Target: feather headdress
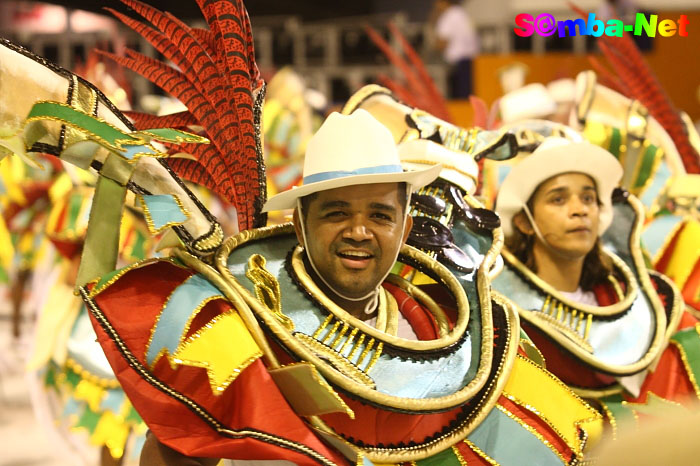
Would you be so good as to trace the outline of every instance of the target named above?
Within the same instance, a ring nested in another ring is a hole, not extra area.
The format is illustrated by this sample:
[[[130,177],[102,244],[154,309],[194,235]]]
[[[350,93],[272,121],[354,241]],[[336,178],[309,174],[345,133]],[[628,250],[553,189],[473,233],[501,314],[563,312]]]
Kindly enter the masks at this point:
[[[218,194],[237,209],[239,230],[263,226],[267,220],[261,210],[266,194],[264,166],[258,126],[265,88],[255,61],[250,21],[241,0],[196,0],[210,29],[191,28],[169,13],[160,11],[137,0],[121,0],[148,21],[142,22],[110,9],[117,18],[147,40],[177,68],[129,49],[124,57],[102,52],[120,64],[142,75],[185,104],[189,110],[169,115],[157,116],[135,112],[126,112],[137,128],[168,127],[184,129],[200,126],[212,144],[167,144],[171,153],[182,152],[193,155],[195,159],[185,158],[169,158],[168,162],[172,169],[184,179],[202,185]]]

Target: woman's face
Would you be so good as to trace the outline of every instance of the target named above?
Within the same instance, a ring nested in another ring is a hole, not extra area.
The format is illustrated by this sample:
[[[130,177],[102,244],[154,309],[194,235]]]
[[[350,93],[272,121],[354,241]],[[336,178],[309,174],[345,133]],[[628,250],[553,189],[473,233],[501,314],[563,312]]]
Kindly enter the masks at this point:
[[[596,186],[593,180],[587,175],[580,173],[565,173],[551,178],[542,183],[535,192],[532,199],[532,214],[536,223],[550,250],[563,257],[570,259],[575,259],[583,257],[593,249],[597,239],[600,212]],[[541,241],[538,237],[535,241]]]

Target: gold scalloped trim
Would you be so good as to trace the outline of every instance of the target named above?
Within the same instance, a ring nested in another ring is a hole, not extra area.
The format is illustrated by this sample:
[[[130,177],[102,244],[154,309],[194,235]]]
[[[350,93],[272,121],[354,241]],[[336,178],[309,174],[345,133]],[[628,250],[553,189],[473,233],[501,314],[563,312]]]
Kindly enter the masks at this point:
[[[451,447],[453,452],[453,453],[460,464],[460,466],[468,466],[466,461],[456,445],[455,445]]]
[[[492,379],[488,389],[489,393],[486,397],[481,399],[479,403],[474,409],[477,414],[472,418],[465,421],[452,432],[423,445],[398,449],[379,448],[362,450],[368,458],[376,463],[398,463],[429,458],[465,439],[488,415],[491,410],[495,408],[499,397],[507,382],[507,376],[510,372],[517,356],[519,335],[519,322],[517,313],[510,303],[499,296],[495,296],[493,300],[503,306],[506,319],[507,346],[496,370],[496,376]],[[331,429],[319,420],[319,424],[326,430]]]
[[[266,304],[268,308],[289,331],[294,331],[294,324],[292,320],[282,312],[281,293],[279,283],[275,277],[265,268],[266,260],[261,254],[252,254],[248,261],[248,267],[246,271],[246,277],[253,283],[256,298],[261,302]]]
[[[78,291],[85,301],[89,310],[104,328],[107,334],[114,342],[117,347],[122,353],[125,359],[142,378],[157,388],[185,405],[195,413],[213,426],[218,433],[222,433],[234,438],[248,436],[254,439],[261,439],[273,445],[280,445],[298,453],[303,453],[314,459],[321,464],[328,466],[335,466],[332,462],[304,444],[299,443],[280,437],[253,430],[233,430],[224,428],[222,424],[190,399],[164,384],[150,373],[132,353],[99,308],[95,304],[84,287],[79,287]],[[197,259],[183,252],[183,257],[189,257],[192,264],[197,264]],[[234,304],[240,300],[234,298]],[[276,359],[271,362],[276,363]],[[277,362],[276,367],[280,367]]]
[[[193,241],[192,246],[196,251],[202,252],[209,251],[214,248],[218,247],[222,242],[224,238],[224,234],[221,225],[217,222],[213,223],[213,227],[212,231],[207,233],[203,236],[198,238]]]

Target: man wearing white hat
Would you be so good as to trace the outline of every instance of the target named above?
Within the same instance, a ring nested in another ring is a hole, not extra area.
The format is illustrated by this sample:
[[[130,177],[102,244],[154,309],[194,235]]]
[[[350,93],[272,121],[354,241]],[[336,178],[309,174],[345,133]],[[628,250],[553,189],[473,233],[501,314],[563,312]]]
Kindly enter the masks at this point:
[[[408,205],[411,192],[433,181],[440,174],[441,165],[436,165],[426,169],[403,172],[397,148],[391,133],[366,111],[360,109],[349,115],[332,113],[309,143],[305,159],[303,185],[274,196],[264,205],[264,211],[295,208],[294,223],[299,242],[304,247],[315,278],[330,298],[357,317],[364,319],[373,314],[378,301],[379,288],[396,261],[401,245],[406,241],[412,225],[412,219],[408,214]]]
[[[646,404],[654,397],[680,403],[692,402],[698,398],[689,388],[695,370],[681,362],[676,347],[684,351],[700,343],[694,328],[696,321],[681,311],[679,294],[665,276],[647,270],[641,250],[640,237],[645,212],[639,200],[621,191],[615,196],[613,192],[622,177],[622,168],[613,155],[596,145],[559,138],[549,138],[511,170],[500,188],[495,211],[501,216],[507,247],[502,251],[506,267],[493,283],[495,289],[517,304],[523,327],[545,357],[548,369],[583,396],[594,399],[614,430],[625,425],[621,419],[634,417],[630,403]],[[669,346],[668,335],[675,342]]]
[[[500,230],[496,227],[485,232],[468,249],[471,269],[442,264],[434,257],[403,245],[413,224],[408,209],[411,192],[435,180],[442,166],[404,172],[392,133],[364,109],[348,115],[332,114],[309,142],[306,153],[303,185],[270,198],[263,210],[295,208],[294,223],[247,231],[228,239],[216,260],[228,283],[246,305],[236,304],[239,311],[248,306],[263,325],[263,338],[275,345],[272,354],[265,352],[266,366],[252,365],[217,396],[209,409],[236,406],[234,425],[246,432],[240,440],[225,440],[227,447],[215,450],[231,458],[266,460],[255,465],[320,464],[362,464],[404,464],[425,459],[443,464],[488,464],[483,458],[496,458],[502,465],[537,464],[560,466],[564,457],[583,457],[584,438],[596,438],[600,425],[595,412],[538,365],[517,355],[520,335],[513,309],[493,303],[487,278],[500,246]],[[151,437],[141,464],[215,464],[215,460],[186,458],[172,450],[193,439],[178,429],[179,443],[165,435],[169,449]],[[428,276],[436,297],[390,271],[397,261]],[[501,395],[506,386],[510,395],[535,408],[532,413],[521,413]],[[402,148],[404,157],[426,156],[426,148],[416,143]],[[210,437],[212,441],[185,451],[200,452],[222,438]],[[252,448],[245,448],[246,436],[261,441]],[[280,391],[290,406],[274,405]],[[473,234],[460,223],[460,239]],[[530,389],[532,380],[539,387],[535,396]],[[234,352],[221,356],[222,360],[235,359]],[[555,399],[557,412],[547,409]],[[564,433],[552,434],[551,424]],[[532,436],[532,425],[542,436]],[[185,388],[194,391],[195,381]]]

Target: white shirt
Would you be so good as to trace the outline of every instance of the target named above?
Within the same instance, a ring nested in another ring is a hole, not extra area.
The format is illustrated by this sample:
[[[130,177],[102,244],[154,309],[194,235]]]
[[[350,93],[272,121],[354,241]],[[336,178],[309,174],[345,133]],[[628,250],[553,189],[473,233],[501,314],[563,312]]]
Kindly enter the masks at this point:
[[[437,37],[448,42],[443,53],[445,59],[448,63],[452,64],[466,58],[471,58],[478,54],[479,50],[479,43],[477,34],[472,22],[463,7],[456,5],[452,5],[443,12],[439,17],[436,23],[436,31]]]
[[[598,306],[598,303],[594,291],[583,291],[580,286],[579,288],[573,292],[568,292],[560,291],[561,294],[573,302],[577,302],[582,304],[594,306]]]

